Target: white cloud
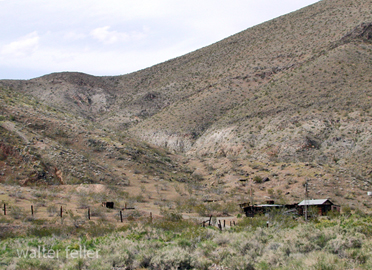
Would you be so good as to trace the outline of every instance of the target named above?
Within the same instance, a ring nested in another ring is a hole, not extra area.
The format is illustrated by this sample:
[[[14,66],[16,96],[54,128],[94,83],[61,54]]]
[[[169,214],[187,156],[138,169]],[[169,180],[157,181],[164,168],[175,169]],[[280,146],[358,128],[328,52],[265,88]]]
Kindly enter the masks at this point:
[[[90,35],[95,39],[105,44],[113,44],[113,43],[126,41],[130,39],[138,39],[143,38],[147,35],[144,34],[148,31],[148,28],[144,28],[143,31],[133,31],[129,33],[119,32],[114,30],[110,30],[111,26],[103,26],[105,27],[100,27],[95,29],[90,32]]]
[[[109,31],[110,27],[108,26],[103,27],[97,28],[92,31],[91,30],[91,35],[96,39],[101,42],[107,44],[111,44],[116,42],[119,40],[123,40],[127,38],[128,37],[127,34],[123,33],[120,33],[116,31]]]
[[[3,46],[0,52],[4,55],[9,55],[17,57],[23,57],[31,54],[35,52],[37,49],[39,45],[39,37],[36,31],[31,33],[17,40]]]
[[[68,32],[63,35],[64,39],[69,40],[81,40],[87,37],[87,35],[83,33],[79,33],[75,31],[70,31]]]
[[[317,1],[318,0],[259,0],[191,0],[185,1],[163,0],[92,0],[88,1],[78,0],[31,0],[1,1],[0,24],[8,26],[0,29],[0,64],[1,76],[8,78],[31,78],[42,71],[46,73],[71,70],[85,72],[97,75],[110,75],[127,73],[153,65],[208,45],[263,21],[280,15]],[[29,74],[21,73],[27,69]]]

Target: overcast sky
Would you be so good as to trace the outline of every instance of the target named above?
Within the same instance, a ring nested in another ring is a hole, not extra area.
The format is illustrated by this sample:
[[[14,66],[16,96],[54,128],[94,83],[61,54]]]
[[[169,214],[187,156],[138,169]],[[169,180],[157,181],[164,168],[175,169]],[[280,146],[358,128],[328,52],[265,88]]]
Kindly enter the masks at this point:
[[[95,75],[121,75],[151,66],[211,44],[250,27],[317,2],[317,0],[178,0],[0,0],[0,79],[29,79],[54,72],[67,71],[77,71]]]

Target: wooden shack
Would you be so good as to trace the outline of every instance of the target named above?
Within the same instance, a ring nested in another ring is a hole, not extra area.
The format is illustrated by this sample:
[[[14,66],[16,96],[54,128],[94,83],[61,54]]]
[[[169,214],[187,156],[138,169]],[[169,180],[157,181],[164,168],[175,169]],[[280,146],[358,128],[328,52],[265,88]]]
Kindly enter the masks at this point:
[[[325,215],[330,211],[340,211],[340,207],[336,205],[328,199],[313,199],[309,200],[304,200],[298,204],[300,212],[299,210],[299,215],[303,215],[306,206],[307,207],[312,208],[316,208],[317,210],[317,214],[321,215],[321,216]]]
[[[306,205],[308,208],[308,213],[313,212],[314,215],[313,209],[316,209],[314,214],[322,215],[326,215],[330,211],[336,211],[340,212],[340,206],[334,204],[328,199],[319,199],[315,200],[305,200],[297,204],[275,204],[273,200],[266,201],[266,204],[260,204],[250,205],[250,203],[244,203],[238,204],[247,217],[254,217],[255,215],[268,213],[275,209],[282,209],[286,210],[282,213],[286,214],[303,215]]]
[[[240,207],[247,217],[254,217],[255,215],[264,214],[268,213],[275,209],[282,209],[286,210],[287,211],[284,211],[289,213],[295,211],[293,212],[297,213],[297,204],[287,204],[283,205],[281,204],[274,204],[274,201],[267,201],[267,204],[250,205],[249,203],[241,204],[239,205]]]

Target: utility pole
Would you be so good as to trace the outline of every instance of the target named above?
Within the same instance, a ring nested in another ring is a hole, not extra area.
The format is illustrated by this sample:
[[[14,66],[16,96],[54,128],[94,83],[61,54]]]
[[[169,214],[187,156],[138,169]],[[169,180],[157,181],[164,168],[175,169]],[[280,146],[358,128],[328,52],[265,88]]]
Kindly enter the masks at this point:
[[[308,202],[308,180],[306,180],[305,187],[305,201],[304,205],[305,211],[305,222],[309,221],[308,220],[308,204],[307,206]]]
[[[254,188],[250,187],[250,203],[252,207],[254,204],[254,198],[253,193],[254,195],[253,190],[253,189]]]

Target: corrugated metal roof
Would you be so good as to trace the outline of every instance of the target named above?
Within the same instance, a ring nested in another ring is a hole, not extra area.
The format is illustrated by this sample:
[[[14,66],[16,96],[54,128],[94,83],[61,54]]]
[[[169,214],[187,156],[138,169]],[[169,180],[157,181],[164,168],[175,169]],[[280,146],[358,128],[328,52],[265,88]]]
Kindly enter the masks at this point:
[[[258,207],[284,207],[284,205],[270,204],[263,204],[259,205],[255,205]]]
[[[316,199],[312,200],[304,200],[297,205],[302,206],[306,204],[307,205],[321,205],[325,203],[325,202],[329,200],[327,199]]]

